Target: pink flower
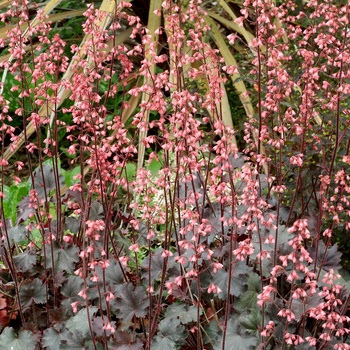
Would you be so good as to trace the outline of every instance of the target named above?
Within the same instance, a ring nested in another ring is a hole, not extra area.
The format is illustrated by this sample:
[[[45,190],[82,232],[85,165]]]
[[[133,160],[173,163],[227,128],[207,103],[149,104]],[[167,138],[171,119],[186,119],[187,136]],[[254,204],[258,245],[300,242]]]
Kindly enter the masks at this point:
[[[233,253],[236,257],[238,261],[239,260],[244,261],[245,257],[251,255],[254,251],[253,246],[250,239],[245,239],[244,241],[240,242],[239,243],[239,247],[233,251]]]
[[[79,306],[80,302],[72,302],[71,305],[74,313],[77,313],[78,311],[78,304]]]
[[[131,245],[129,248],[130,251],[134,251],[135,253],[140,252],[139,246],[136,242],[135,244]]]
[[[163,250],[162,254],[160,255],[164,258],[173,256],[173,253],[171,251],[167,250]]]
[[[217,286],[211,283],[208,288],[208,293],[218,293],[218,294],[222,292],[222,290]]]
[[[281,317],[285,317],[286,318],[288,322],[290,322],[295,319],[295,315],[294,314],[291,310],[287,309],[283,309],[279,311],[277,315]]]
[[[297,165],[295,166],[301,167],[303,164],[303,159],[302,159],[304,155],[303,154],[299,154],[295,156],[292,156],[290,159],[290,163],[293,165]]]

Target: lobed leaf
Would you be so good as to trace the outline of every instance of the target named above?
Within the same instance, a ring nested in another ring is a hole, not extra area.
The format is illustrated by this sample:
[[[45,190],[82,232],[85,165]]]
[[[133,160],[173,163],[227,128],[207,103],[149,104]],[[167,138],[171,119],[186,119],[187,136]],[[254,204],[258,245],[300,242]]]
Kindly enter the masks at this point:
[[[61,342],[64,338],[62,334],[63,333],[58,331],[54,328],[53,327],[46,329],[44,332],[42,341],[43,345],[46,350],[61,350]]]
[[[236,309],[241,312],[249,310],[255,310],[257,307],[257,297],[259,293],[260,295],[261,289],[261,277],[255,273],[251,272],[248,277],[247,282],[247,290],[243,293],[240,296],[235,302],[235,309]]]
[[[0,336],[0,350],[35,350],[36,344],[34,338],[34,334],[26,330],[21,330],[17,335],[12,327],[6,327]]]
[[[181,324],[187,324],[189,323],[197,320],[197,307],[192,305],[193,306],[190,306],[182,304],[175,304],[177,303],[170,305],[167,309],[165,315],[165,319],[175,319],[179,320]],[[202,310],[200,310],[200,315],[202,312]]]
[[[259,331],[261,328],[261,322],[262,318],[261,314],[258,310],[256,306],[255,309],[248,313],[247,312],[242,314],[239,318],[239,322],[241,327],[248,332],[253,333],[251,334],[259,335]]]
[[[332,269],[336,271],[340,269],[341,267],[340,263],[342,254],[338,251],[338,247],[337,243],[327,248],[322,240],[319,240],[318,243],[317,266],[324,269],[324,270],[328,271]],[[316,259],[316,244],[311,247],[309,252],[312,259]]]
[[[84,336],[86,337],[89,333],[90,332],[89,325],[89,319],[91,323],[94,315],[98,310],[98,308],[93,306],[90,306],[88,310],[85,307],[79,311],[76,315],[68,320],[66,324],[67,329],[73,333],[73,334],[78,331]]]
[[[33,174],[34,178],[34,187],[37,192],[39,197],[44,197],[46,190],[46,195],[49,196],[51,191],[56,189],[56,180],[54,170],[52,165],[47,163],[42,165],[42,169],[38,167],[34,172]],[[59,181],[61,186],[63,186],[64,182],[64,177],[60,174],[60,170],[59,172]]]
[[[112,349],[119,350],[142,350],[143,346],[142,342],[138,339],[134,340],[130,333],[131,332],[125,332],[117,331],[115,335],[115,339],[112,344]]]
[[[13,260],[16,267],[19,271],[24,272],[30,271],[35,264],[36,264],[37,258],[35,253],[27,249],[27,250],[13,257]]]
[[[147,294],[145,292],[144,288],[139,286],[135,288],[131,283],[125,283],[121,285],[116,294],[116,299],[115,304],[116,308],[120,311],[120,316],[117,317],[122,319],[123,323],[128,323],[134,316],[138,317],[142,317],[146,316],[147,312],[148,304]]]
[[[178,349],[184,342],[185,337],[186,339],[186,335],[185,326],[181,325],[179,320],[175,318],[169,318],[165,317],[159,324],[158,329],[159,331],[152,344],[152,349]]]
[[[245,290],[246,281],[245,280],[247,277],[251,268],[247,266],[244,262],[237,262],[234,268],[233,268],[230,287],[230,294],[239,297]],[[214,274],[212,278],[212,283],[217,286],[222,290],[218,293],[218,297],[223,300],[227,298],[228,284],[228,279],[229,275],[228,271],[221,269]]]
[[[64,244],[65,245],[61,246],[56,242],[50,244],[46,244],[46,268],[50,268],[54,267],[56,271],[65,271],[69,273],[73,273],[75,265],[79,260],[79,249],[77,246]],[[53,249],[54,264],[52,262],[52,257],[51,250]],[[44,256],[44,246],[42,249],[42,256]]]
[[[237,319],[235,321],[233,317],[229,319],[227,326],[225,342],[225,347],[224,345],[225,350],[243,350],[256,349],[256,345],[258,344],[258,338],[248,333],[241,328]],[[222,340],[215,344],[214,350],[222,350]]]
[[[46,289],[44,285],[40,279],[36,278],[35,279],[31,281],[31,280],[23,282],[20,286],[19,295],[21,302],[22,307],[25,308],[29,308],[33,303],[36,304],[44,304],[46,301]]]

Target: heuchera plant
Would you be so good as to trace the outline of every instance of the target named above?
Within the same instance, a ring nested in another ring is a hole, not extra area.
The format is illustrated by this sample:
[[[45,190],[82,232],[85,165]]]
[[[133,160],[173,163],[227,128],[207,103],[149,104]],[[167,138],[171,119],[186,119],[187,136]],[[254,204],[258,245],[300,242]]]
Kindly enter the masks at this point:
[[[136,15],[137,9],[128,2],[103,1],[100,11],[90,3],[84,13],[84,39],[80,46],[66,42],[47,20],[47,9],[23,0],[15,2],[0,15],[0,20],[10,27],[1,45],[10,58],[0,60],[3,73],[0,99],[1,139],[1,200],[0,349],[110,349],[214,349],[349,349],[349,284],[338,244],[349,234],[350,224],[349,45],[349,4],[336,1],[280,2],[246,0],[242,6],[227,2],[204,4],[199,0],[151,2],[148,23]],[[246,113],[243,130],[231,126],[225,86],[231,78]],[[235,18],[230,30],[218,25],[226,15]],[[244,60],[236,62],[237,52],[245,52]]]

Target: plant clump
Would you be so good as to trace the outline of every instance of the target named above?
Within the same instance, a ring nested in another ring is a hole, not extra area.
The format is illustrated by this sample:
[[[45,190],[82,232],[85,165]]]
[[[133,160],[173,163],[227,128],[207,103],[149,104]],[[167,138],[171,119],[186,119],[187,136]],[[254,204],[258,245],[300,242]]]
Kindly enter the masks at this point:
[[[350,229],[349,45],[349,5],[338,1],[276,2],[260,0],[237,3],[221,0],[217,2],[156,0],[147,1],[147,16],[140,12],[141,2],[103,0],[99,6],[67,0],[36,3],[26,0],[0,1],[0,64],[1,70],[0,111],[0,349],[70,349],[117,350],[214,349],[349,349],[349,249],[347,236]]]

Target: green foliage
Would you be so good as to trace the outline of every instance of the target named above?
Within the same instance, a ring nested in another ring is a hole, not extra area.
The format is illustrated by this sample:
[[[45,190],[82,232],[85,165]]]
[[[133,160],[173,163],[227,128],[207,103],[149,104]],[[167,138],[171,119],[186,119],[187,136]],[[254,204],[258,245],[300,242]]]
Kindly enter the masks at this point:
[[[162,164],[158,161],[159,160],[153,159],[149,165],[149,169],[152,175],[152,176],[156,176],[158,175],[161,168],[162,168]]]
[[[30,186],[29,181],[16,184],[10,186],[4,185],[4,191],[5,197],[3,201],[3,208],[5,217],[11,219],[13,225],[15,224],[17,217],[17,208],[23,197],[27,196],[29,192]]]

